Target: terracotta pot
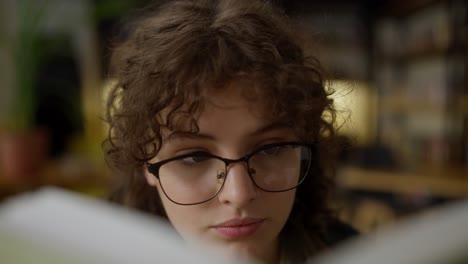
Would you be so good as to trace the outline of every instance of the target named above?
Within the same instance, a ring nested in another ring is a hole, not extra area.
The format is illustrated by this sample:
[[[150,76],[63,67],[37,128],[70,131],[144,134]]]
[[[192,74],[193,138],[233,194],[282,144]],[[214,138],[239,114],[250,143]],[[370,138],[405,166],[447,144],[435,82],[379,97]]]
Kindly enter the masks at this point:
[[[42,169],[47,160],[48,150],[48,134],[46,129],[38,128],[31,131],[16,133],[5,131],[7,132],[0,133],[0,177],[2,177],[8,182],[33,182],[37,180],[40,175]]]

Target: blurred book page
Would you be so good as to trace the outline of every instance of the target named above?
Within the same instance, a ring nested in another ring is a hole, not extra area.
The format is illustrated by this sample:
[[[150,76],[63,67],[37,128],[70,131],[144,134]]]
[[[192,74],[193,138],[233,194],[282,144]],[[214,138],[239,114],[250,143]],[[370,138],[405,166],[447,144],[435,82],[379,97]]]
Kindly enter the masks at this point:
[[[468,200],[463,200],[445,205],[405,220],[385,229],[351,241],[321,257],[310,261],[309,263],[320,264],[430,264],[468,264]]]
[[[76,264],[89,263],[110,264],[137,263],[141,264],[158,263],[239,263],[239,260],[233,261],[217,255],[203,247],[198,248],[190,247],[177,236],[171,227],[163,220],[140,213],[75,193],[55,188],[44,188],[44,189],[15,197],[0,204],[0,263],[13,263],[18,264],[65,263]]]

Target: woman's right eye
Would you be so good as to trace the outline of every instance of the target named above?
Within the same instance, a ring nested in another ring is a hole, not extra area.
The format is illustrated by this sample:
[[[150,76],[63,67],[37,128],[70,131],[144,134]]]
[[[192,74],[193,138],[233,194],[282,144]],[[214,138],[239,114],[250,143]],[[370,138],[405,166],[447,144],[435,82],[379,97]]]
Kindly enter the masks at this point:
[[[199,163],[207,160],[211,158],[206,154],[208,153],[198,153],[191,156],[186,157],[182,159],[183,162],[195,164],[193,163]]]

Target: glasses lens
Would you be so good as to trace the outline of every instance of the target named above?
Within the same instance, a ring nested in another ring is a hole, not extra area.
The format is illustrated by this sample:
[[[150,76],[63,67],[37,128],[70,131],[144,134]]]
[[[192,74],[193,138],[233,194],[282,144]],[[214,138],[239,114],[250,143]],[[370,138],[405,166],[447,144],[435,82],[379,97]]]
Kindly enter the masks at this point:
[[[311,152],[309,147],[292,144],[287,145],[275,146],[267,148],[255,153],[250,159],[249,163],[251,174],[257,186],[266,191],[285,191],[296,187],[300,184],[307,174],[311,163]]]
[[[201,203],[214,197],[218,192],[222,186],[225,176],[225,164],[220,160],[211,157],[195,155],[187,157],[169,162],[161,166],[159,170],[159,177],[161,184],[163,190],[171,201],[181,204],[190,204]]]

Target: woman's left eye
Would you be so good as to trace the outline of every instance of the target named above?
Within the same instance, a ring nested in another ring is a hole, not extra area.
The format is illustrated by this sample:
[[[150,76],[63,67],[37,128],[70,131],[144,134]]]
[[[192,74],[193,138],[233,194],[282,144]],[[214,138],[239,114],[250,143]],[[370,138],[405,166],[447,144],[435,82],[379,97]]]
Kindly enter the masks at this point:
[[[276,147],[271,147],[263,149],[263,150],[259,152],[264,155],[274,156],[275,155],[279,155],[284,149],[285,146],[274,146]]]
[[[176,156],[189,155],[205,155],[209,154],[205,148],[182,148],[175,151],[172,153]]]

